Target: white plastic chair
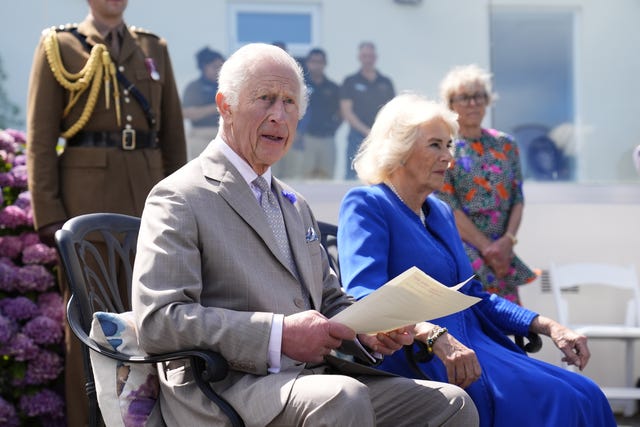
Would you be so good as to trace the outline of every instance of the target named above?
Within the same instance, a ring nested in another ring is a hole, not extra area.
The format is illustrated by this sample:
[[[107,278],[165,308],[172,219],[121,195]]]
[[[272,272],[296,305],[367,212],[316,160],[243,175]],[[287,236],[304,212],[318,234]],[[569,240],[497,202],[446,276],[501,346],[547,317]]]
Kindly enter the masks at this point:
[[[635,341],[640,339],[640,287],[635,267],[600,263],[569,263],[562,265],[551,263],[550,270],[551,285],[558,312],[558,322],[592,339],[622,340],[625,346],[625,387],[601,387],[609,400],[616,399],[627,400],[624,411],[625,416],[632,416],[636,410],[636,401],[640,399],[640,388],[635,386],[634,372],[635,354]],[[598,287],[598,295],[589,297],[588,306],[581,312],[586,321],[578,321],[580,308],[568,302],[571,288],[577,288],[578,292],[587,291],[586,287]],[[619,321],[614,323],[596,319],[601,311],[617,312],[621,315]],[[604,304],[609,304],[609,310],[602,309]],[[615,301],[616,294],[620,296],[621,300]]]

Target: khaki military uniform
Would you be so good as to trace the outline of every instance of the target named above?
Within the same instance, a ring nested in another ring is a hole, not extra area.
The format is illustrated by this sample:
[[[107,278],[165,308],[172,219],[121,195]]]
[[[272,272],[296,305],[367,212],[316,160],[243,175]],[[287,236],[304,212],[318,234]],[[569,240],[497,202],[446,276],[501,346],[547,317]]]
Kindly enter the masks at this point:
[[[158,148],[139,149],[127,151],[117,147],[68,147],[59,157],[56,150],[59,134],[77,121],[86,103],[87,90],[64,119],[63,110],[69,98],[69,92],[56,81],[45,55],[43,39],[36,50],[32,70],[28,100],[27,148],[29,172],[29,186],[32,198],[35,224],[37,228],[67,219],[80,214],[106,211],[140,216],[147,193],[155,183],[181,166],[186,162],[186,147],[181,106],[165,41],[150,33],[128,27],[124,32],[119,55],[115,62],[127,79],[136,86],[148,101],[157,122]],[[152,130],[143,109],[130,92],[120,85],[121,125],[117,125],[113,98],[110,102],[110,108],[106,109],[104,89],[100,90],[94,112],[82,132],[135,130],[148,132]],[[57,35],[63,64],[71,72],[78,72],[86,63],[90,54],[78,38],[69,31],[59,31]],[[105,42],[90,21],[85,21],[76,28],[91,46]],[[157,72],[158,81],[154,79],[147,63],[150,59]]]
[[[45,32],[36,50],[31,73],[28,101],[27,145],[28,179],[36,228],[60,222],[81,214],[97,212],[112,212],[140,216],[146,196],[154,184],[186,163],[186,147],[180,101],[175,82],[166,42],[154,34],[131,27],[124,29],[118,57],[113,59],[121,73],[145,96],[156,123],[150,123],[141,104],[132,96],[132,91],[120,85],[121,124],[117,123],[113,96],[110,94],[110,107],[106,107],[104,86],[100,89],[94,111],[79,135],[84,135],[84,144],[71,144],[75,137],[70,137],[67,146],[60,155],[56,150],[59,136],[78,120],[86,104],[89,90],[84,93],[65,118],[62,113],[71,95],[55,78],[45,54]],[[66,388],[67,424],[74,427],[86,425],[87,409],[79,341],[74,337],[67,325]],[[69,72],[76,73],[84,67],[89,57],[89,50],[68,27],[56,31],[62,63]],[[126,150],[116,144],[92,145],[90,140],[98,131],[117,135],[124,130],[150,135],[157,131],[156,147]],[[87,19],[77,26],[77,32],[84,37],[89,46],[105,42],[91,20]],[[61,276],[60,280],[65,302],[69,297],[68,287]]]

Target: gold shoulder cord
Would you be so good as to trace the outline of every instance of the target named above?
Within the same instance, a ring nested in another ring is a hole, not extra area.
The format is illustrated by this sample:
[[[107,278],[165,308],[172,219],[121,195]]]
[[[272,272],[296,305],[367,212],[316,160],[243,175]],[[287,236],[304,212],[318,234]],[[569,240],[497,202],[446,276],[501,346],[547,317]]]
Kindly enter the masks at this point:
[[[56,31],[53,27],[47,35],[44,42],[46,56],[52,72],[59,83],[66,89],[70,91],[70,98],[62,117],[67,116],[71,109],[90,85],[91,87],[86,104],[77,122],[61,134],[63,138],[68,139],[74,136],[85,126],[94,110],[102,80],[104,80],[106,109],[110,109],[110,99],[109,92],[113,82],[113,94],[117,123],[120,127],[121,119],[118,84],[116,76],[116,70],[107,48],[104,44],[95,44],[91,50],[89,58],[84,67],[77,73],[71,73],[65,69],[60,54]]]

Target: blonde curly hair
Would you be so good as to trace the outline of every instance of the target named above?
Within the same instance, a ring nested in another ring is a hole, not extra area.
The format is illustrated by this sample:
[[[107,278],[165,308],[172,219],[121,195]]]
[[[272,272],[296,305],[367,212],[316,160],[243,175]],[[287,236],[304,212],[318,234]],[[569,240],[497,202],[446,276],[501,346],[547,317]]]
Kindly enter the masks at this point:
[[[491,82],[492,74],[475,64],[456,66],[447,73],[441,82],[440,87],[440,93],[441,101],[451,108],[451,103],[452,97],[458,93],[461,88],[466,89],[476,84],[482,85],[488,97],[487,102],[487,106],[497,99],[497,95],[492,90],[492,84]]]

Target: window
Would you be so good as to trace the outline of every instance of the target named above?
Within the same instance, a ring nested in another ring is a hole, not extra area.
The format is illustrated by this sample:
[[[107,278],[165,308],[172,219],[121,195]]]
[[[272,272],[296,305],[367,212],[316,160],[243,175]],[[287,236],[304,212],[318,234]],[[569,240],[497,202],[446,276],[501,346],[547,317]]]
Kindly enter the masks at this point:
[[[294,56],[300,57],[306,55],[309,50],[319,44],[319,7],[314,5],[251,4],[229,4],[231,30],[230,51],[234,51],[245,44],[255,42],[273,43],[277,41],[285,43],[288,51]]]
[[[514,135],[520,148],[523,172],[525,179],[544,181],[563,180],[575,180],[576,152],[574,94],[574,69],[573,58],[574,12],[565,10],[536,11],[507,8],[495,8],[491,13],[491,60],[494,77],[494,90],[499,96],[492,110],[493,126]]]

